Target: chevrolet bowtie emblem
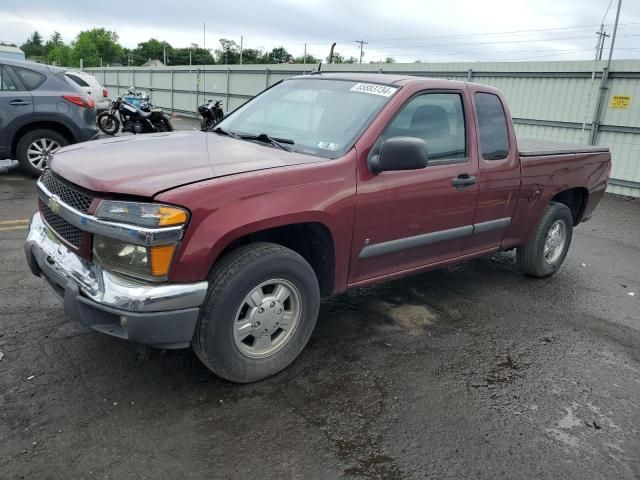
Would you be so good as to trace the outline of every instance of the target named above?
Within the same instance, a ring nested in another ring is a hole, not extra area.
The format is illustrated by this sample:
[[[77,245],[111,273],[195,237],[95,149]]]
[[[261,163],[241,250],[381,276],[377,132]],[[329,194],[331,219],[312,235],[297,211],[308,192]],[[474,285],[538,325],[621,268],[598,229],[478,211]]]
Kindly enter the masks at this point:
[[[58,201],[55,197],[50,197],[47,204],[49,208],[53,213],[58,214],[60,210],[60,205]]]

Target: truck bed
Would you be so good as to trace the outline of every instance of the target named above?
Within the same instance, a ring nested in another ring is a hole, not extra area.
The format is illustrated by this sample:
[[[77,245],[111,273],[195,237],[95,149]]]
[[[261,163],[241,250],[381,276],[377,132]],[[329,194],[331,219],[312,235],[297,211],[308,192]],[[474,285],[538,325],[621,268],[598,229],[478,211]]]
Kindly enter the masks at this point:
[[[521,157],[544,156],[572,154],[597,153],[609,151],[608,147],[592,146],[589,145],[575,144],[546,140],[519,138],[517,139],[519,154]]]

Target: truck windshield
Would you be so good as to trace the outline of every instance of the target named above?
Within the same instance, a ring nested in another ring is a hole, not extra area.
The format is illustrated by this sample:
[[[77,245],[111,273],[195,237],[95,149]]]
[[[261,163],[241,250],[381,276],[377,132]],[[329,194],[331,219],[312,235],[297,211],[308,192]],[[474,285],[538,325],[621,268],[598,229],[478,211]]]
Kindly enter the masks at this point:
[[[276,85],[234,111],[231,115],[218,124],[219,133],[227,133],[233,136],[242,136],[249,140],[255,140],[257,136],[276,140],[286,145],[288,150],[330,158],[337,158],[347,152],[359,136],[396,91],[397,87],[351,81],[308,78],[288,80]]]

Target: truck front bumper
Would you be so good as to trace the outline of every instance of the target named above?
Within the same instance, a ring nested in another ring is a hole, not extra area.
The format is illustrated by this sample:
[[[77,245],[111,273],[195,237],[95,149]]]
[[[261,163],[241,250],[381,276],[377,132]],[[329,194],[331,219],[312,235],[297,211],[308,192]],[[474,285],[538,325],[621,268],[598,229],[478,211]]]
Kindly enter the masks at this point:
[[[43,277],[58,295],[63,299],[65,312],[82,324],[100,332],[135,342],[160,348],[182,348],[189,347],[208,285],[206,281],[186,284],[152,284],[134,281],[104,270],[99,266],[81,258],[62,244],[42,220],[38,211],[32,218],[25,246],[27,261],[34,275]]]

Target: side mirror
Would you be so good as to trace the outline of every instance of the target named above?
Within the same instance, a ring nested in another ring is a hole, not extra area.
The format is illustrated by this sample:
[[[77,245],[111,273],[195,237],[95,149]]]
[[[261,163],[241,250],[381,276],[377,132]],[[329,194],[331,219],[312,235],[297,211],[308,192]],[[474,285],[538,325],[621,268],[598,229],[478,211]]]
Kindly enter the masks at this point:
[[[383,142],[378,154],[370,155],[368,159],[368,166],[370,171],[375,174],[385,171],[414,170],[425,168],[428,164],[428,155],[426,142],[420,138],[412,137],[393,137]]]

